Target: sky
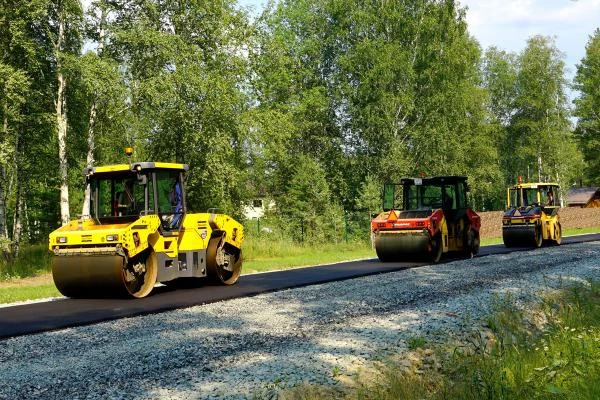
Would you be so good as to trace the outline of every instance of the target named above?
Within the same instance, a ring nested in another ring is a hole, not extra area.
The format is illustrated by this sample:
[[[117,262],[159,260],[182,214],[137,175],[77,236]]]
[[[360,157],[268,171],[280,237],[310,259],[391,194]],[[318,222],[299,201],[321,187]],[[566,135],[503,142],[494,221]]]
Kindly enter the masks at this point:
[[[467,6],[467,21],[470,34],[479,42],[483,49],[494,46],[502,50],[518,53],[523,50],[529,37],[536,35],[555,37],[557,48],[564,53],[567,70],[567,76],[570,80],[576,72],[576,66],[585,55],[585,48],[590,36],[596,28],[600,28],[600,0],[458,0],[461,6]],[[267,0],[237,0],[240,5],[246,7],[252,7],[258,14],[264,7]]]
[[[471,35],[476,38],[484,49],[490,46],[495,46],[501,49],[513,52],[520,52],[525,47],[527,39],[534,35],[550,36],[555,38],[558,49],[564,53],[567,70],[567,75],[570,79],[576,73],[576,66],[585,55],[585,47],[595,29],[600,28],[600,0],[459,0],[461,5],[468,7],[467,14],[467,21],[469,29]]]

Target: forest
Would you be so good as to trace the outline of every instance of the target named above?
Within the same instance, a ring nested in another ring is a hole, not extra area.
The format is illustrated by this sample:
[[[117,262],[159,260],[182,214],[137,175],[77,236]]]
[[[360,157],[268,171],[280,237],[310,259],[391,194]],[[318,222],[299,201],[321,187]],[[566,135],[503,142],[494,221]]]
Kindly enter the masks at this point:
[[[600,185],[600,28],[588,35],[585,54],[571,80],[566,78],[565,57],[551,37],[531,36],[519,54],[492,47],[485,49],[469,34],[465,16],[468,11],[453,0],[281,0],[271,1],[260,15],[254,15],[230,0],[28,0],[0,0],[0,247],[7,253],[23,244],[46,242],[48,233],[70,220],[86,214],[83,172],[87,166],[129,162],[122,149],[134,147],[134,160],[189,163],[187,179],[188,209],[203,211],[213,206],[242,220],[242,205],[258,197],[276,204],[269,217],[286,227],[287,235],[317,242],[331,239],[331,221],[344,221],[350,215],[367,219],[380,208],[381,184],[407,176],[468,175],[471,206],[478,210],[501,210],[505,188],[520,176],[530,181],[554,181],[566,189],[573,185]]]

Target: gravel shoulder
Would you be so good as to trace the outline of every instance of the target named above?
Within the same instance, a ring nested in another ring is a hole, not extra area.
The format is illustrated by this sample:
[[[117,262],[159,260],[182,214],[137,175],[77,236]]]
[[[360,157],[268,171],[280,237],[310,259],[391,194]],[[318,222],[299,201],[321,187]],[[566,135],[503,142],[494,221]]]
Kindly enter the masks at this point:
[[[0,399],[33,398],[56,399],[219,399],[274,398],[278,389],[303,383],[342,384],[357,371],[384,357],[406,350],[408,341],[416,337],[424,337],[431,342],[441,342],[481,325],[493,299],[509,294],[523,305],[536,300],[542,290],[600,278],[600,241],[456,261],[446,264],[408,269],[403,271],[289,290],[168,312],[0,341]]]

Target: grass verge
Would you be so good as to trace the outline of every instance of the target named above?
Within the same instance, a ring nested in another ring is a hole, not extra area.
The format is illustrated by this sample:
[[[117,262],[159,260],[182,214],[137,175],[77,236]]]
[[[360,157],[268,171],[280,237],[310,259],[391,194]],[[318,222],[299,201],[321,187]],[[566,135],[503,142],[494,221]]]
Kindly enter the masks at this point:
[[[494,303],[495,312],[489,317],[485,329],[472,332],[458,345],[441,345],[429,348],[420,347],[392,359],[404,361],[388,361],[364,372],[343,389],[321,386],[294,388],[280,393],[280,399],[316,399],[335,398],[376,400],[401,399],[513,399],[517,400],[544,399],[572,399],[591,400],[600,398],[600,285],[593,282],[589,285],[584,285],[547,295],[542,302],[526,311],[516,305],[509,296]],[[407,367],[406,359],[414,360]],[[426,340],[418,345],[426,347]]]
[[[244,255],[244,274],[296,267],[338,262],[342,261],[377,257],[369,242],[362,242],[311,244],[303,244],[290,241],[279,241],[275,242],[248,238],[244,243],[243,249]]]
[[[600,233],[600,227],[595,227],[593,228],[575,228],[565,229],[563,232],[563,237],[585,234]],[[482,238],[480,242],[482,246],[488,245],[492,245],[503,244],[503,240],[502,237],[494,237],[492,238]]]
[[[58,297],[62,296],[52,282],[47,284],[39,285],[31,285],[7,287],[0,287],[0,304],[13,303],[22,301]]]

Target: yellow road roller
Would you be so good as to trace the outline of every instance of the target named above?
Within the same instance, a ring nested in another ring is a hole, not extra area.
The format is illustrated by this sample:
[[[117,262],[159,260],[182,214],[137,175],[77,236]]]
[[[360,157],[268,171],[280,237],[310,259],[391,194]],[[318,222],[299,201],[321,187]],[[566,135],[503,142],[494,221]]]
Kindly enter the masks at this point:
[[[557,244],[561,244],[561,226],[559,218],[560,205],[557,198],[560,194],[560,186],[555,183],[523,183],[520,177],[517,184],[507,188],[506,207],[502,219],[503,241],[506,247],[525,246],[541,247],[544,241]]]
[[[185,164],[155,162],[139,162],[135,163],[94,167],[85,170],[85,179],[90,188],[90,214],[63,226],[49,235],[49,248],[54,254],[52,261],[52,274],[55,285],[64,296],[78,298],[101,297],[124,297],[143,298],[149,294],[157,282],[175,286],[194,284],[203,278],[218,284],[229,285],[235,284],[241,274],[242,260],[241,246],[244,238],[243,226],[232,218],[213,209],[203,213],[191,213],[187,211],[184,175],[188,168]]]

